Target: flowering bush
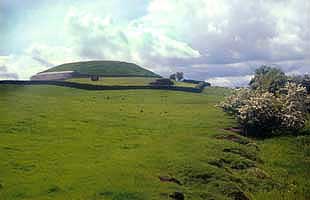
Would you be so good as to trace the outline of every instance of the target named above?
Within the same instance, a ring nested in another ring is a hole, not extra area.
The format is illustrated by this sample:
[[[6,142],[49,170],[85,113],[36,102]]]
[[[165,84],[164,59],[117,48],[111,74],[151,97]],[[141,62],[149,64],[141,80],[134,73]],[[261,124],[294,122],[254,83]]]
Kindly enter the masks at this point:
[[[282,105],[281,114],[281,126],[286,129],[293,130],[297,130],[303,128],[305,124],[306,120],[306,115],[307,109],[306,107],[307,93],[306,89],[303,87],[294,83],[288,83],[285,87],[287,94],[281,96]]]
[[[310,95],[307,95],[307,97],[305,101],[305,106],[308,113],[310,113]]]
[[[262,133],[265,132],[271,133],[277,130],[295,131],[304,127],[306,120],[307,102],[309,99],[305,88],[294,83],[287,83],[285,87],[281,89],[279,93],[276,94],[261,90],[256,90],[242,89],[236,90],[234,94],[226,99],[226,101],[222,102],[220,105],[225,111],[236,116],[237,120],[247,132],[255,130]]]
[[[227,98],[225,101],[221,102],[219,106],[223,108],[224,111],[229,113],[232,114],[238,114],[239,110],[239,108],[246,104],[246,100],[250,97],[251,93],[251,90],[246,88],[242,88],[240,89],[236,89],[232,95],[228,97]]]
[[[252,91],[250,97],[246,100],[244,105],[239,108],[238,111],[237,118],[239,122],[245,129],[268,130],[274,130],[279,123],[280,119],[280,104],[279,99],[276,98],[274,94],[267,92]]]
[[[289,77],[289,81],[292,82],[297,83],[295,84],[299,84],[301,85],[307,89],[308,94],[310,94],[310,74],[304,74],[306,75],[301,75],[293,76]]]

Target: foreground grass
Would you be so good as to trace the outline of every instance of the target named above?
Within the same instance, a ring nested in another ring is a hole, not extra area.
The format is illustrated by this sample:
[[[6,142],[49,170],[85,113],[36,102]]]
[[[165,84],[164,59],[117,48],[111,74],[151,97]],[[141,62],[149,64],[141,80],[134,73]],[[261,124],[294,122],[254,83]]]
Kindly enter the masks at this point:
[[[69,79],[66,81],[72,82],[83,83],[97,85],[102,85],[113,86],[117,85],[126,86],[141,86],[148,85],[152,82],[154,82],[157,78],[137,77],[107,77],[103,78],[99,78],[101,79],[97,81],[93,81],[89,78],[75,78]],[[194,87],[197,85],[196,84],[181,82],[174,81],[174,85],[176,86],[189,87]]]
[[[304,164],[300,168],[300,150],[294,147],[294,138],[284,139],[280,143],[276,138],[256,143],[251,140],[235,135],[223,129],[235,125],[235,121],[214,106],[230,91],[219,88],[208,88],[201,94],[167,91],[150,90],[128,91],[89,91],[51,86],[0,86],[0,199],[29,199],[33,200],[50,199],[62,200],[69,199],[93,200],[108,199],[117,200],[168,199],[175,192],[182,192],[186,199],[236,199],[240,197],[257,198],[276,197],[277,188],[282,188],[281,195],[288,198],[293,197],[288,189],[287,181],[298,180],[298,189],[295,194],[300,199],[306,199],[308,171]],[[289,176],[286,180],[281,180],[284,169]],[[228,135],[234,135],[238,140],[224,139]],[[277,159],[277,152],[282,154]],[[282,164],[287,162],[290,166]]]
[[[261,149],[261,155],[265,162],[262,166],[265,170],[269,172],[271,177],[278,182],[279,186],[281,186],[269,191],[261,191],[256,195],[257,199],[262,199],[260,200],[269,199],[310,199],[310,139],[310,135],[295,137],[291,136],[287,136],[278,138],[267,139],[263,141],[259,141]]]

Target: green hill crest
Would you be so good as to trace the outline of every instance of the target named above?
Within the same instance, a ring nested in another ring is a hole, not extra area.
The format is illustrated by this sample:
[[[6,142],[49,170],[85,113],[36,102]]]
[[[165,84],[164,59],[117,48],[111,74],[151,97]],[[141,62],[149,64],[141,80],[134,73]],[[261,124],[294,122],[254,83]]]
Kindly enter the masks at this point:
[[[135,64],[131,63],[116,61],[84,61],[82,62],[67,63],[49,69],[38,74],[52,72],[73,71],[81,75],[96,75],[110,77],[159,77],[161,76],[153,72]]]

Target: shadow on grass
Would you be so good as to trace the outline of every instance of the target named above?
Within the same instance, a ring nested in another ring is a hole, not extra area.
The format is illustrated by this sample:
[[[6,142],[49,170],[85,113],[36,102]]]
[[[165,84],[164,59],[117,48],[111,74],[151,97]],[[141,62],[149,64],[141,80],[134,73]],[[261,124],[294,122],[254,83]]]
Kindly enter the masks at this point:
[[[95,196],[94,200],[102,197],[105,198],[107,198],[113,200],[141,200],[145,199],[141,196],[141,194],[134,192],[116,191],[103,191],[105,192],[100,192]]]

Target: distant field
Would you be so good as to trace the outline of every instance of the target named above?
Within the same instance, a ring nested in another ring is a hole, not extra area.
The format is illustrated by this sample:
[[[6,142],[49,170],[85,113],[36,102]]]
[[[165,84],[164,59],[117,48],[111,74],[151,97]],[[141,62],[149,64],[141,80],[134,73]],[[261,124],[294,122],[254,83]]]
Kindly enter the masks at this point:
[[[196,85],[196,84],[181,82],[179,82],[175,81],[174,84],[175,82],[175,86],[186,87],[195,87]]]
[[[100,78],[100,80],[98,81],[91,81],[90,78],[77,78],[69,79],[66,81],[73,82],[84,83],[98,85],[117,85],[128,86],[135,85],[133,86],[140,85],[148,85],[156,80],[156,78],[135,77],[106,77],[104,78]],[[190,87],[194,87],[197,85],[195,84],[180,82],[176,82],[175,80],[175,86]]]
[[[102,91],[89,91],[53,86],[24,86],[0,85],[0,200],[40,200],[44,199],[63,200],[149,200],[173,199],[168,196],[178,191],[184,194],[186,200],[225,199],[236,199],[247,196],[252,199],[299,199],[303,200],[310,199],[309,180],[309,151],[306,139],[298,140],[294,137],[283,137],[257,141],[244,138],[223,129],[236,126],[236,121],[214,106],[231,90],[220,88],[207,88],[200,94],[170,91],[152,90]]]
[[[84,83],[98,85],[120,85],[124,86],[129,85],[150,85],[148,84],[156,80],[156,78],[152,78],[136,77],[107,77],[105,78],[100,78],[100,80],[98,81],[91,81],[90,78],[77,78],[69,79],[66,81],[73,82]]]

